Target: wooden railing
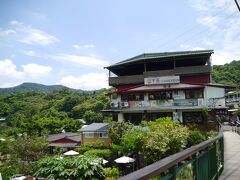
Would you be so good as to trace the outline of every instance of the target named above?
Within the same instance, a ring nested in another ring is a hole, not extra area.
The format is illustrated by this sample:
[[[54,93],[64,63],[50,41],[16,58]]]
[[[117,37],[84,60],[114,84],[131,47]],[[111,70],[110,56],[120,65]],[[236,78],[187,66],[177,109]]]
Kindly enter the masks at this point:
[[[224,168],[224,146],[223,135],[220,131],[218,136],[210,139],[199,144],[191,147],[181,152],[172,155],[152,164],[120,178],[118,180],[130,180],[142,179],[165,180],[185,179],[190,180],[207,180],[218,179]]]

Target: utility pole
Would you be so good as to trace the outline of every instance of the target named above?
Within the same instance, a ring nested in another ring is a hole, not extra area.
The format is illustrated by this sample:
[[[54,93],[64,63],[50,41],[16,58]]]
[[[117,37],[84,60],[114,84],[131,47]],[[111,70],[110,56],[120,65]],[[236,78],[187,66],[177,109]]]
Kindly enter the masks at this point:
[[[238,0],[234,0],[239,11],[240,13],[240,7],[237,1]]]

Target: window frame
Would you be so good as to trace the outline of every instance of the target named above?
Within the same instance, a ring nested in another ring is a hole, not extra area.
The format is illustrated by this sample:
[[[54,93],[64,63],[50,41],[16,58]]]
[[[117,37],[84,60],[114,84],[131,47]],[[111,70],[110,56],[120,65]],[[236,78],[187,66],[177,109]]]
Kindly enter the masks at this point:
[[[94,132],[84,132],[83,135],[84,133],[84,137],[90,139],[94,138]],[[90,137],[90,135],[91,135],[91,136]]]
[[[109,137],[107,132],[99,132],[99,137],[102,138],[108,138]],[[100,136],[104,134],[105,134],[105,136]]]

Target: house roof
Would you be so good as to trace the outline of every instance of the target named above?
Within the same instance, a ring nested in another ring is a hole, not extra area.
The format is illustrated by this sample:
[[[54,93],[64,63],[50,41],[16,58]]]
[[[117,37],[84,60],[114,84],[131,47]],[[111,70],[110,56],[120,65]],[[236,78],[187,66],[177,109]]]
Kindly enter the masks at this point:
[[[103,132],[108,130],[109,124],[110,123],[93,123],[84,127],[79,130],[81,132]]]
[[[156,60],[160,61],[167,58],[172,57],[190,56],[203,55],[208,55],[210,56],[213,52],[213,50],[200,50],[196,51],[180,51],[170,52],[152,53],[144,53],[139,55],[125,60],[109,66],[104,68],[111,69],[112,67],[116,67],[120,65],[124,65],[137,62],[146,61]]]
[[[80,142],[81,140],[81,134],[77,133],[67,132],[66,133],[62,133],[58,134],[48,135],[46,139],[51,142],[55,142],[53,141],[59,140],[64,138],[72,140],[76,142]]]

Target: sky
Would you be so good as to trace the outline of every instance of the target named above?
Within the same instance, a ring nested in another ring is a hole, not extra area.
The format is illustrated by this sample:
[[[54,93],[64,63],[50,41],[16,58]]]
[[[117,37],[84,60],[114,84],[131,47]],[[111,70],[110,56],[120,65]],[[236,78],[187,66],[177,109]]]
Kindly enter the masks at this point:
[[[108,72],[104,67],[142,53],[193,50],[213,49],[212,63],[218,65],[240,59],[240,14],[233,0],[173,0],[169,1],[149,0],[74,0],[20,0],[0,0],[0,88],[14,86],[26,82],[42,83],[47,85],[60,84],[76,89],[93,90],[108,87]]]

